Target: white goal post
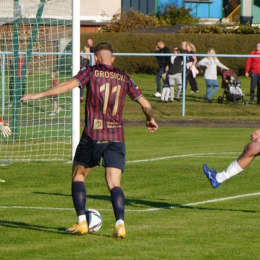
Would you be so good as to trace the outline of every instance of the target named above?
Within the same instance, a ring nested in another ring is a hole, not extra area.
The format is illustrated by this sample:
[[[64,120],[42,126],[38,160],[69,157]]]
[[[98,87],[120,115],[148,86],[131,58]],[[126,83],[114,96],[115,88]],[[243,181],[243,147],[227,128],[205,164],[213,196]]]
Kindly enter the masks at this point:
[[[0,135],[0,162],[9,161],[68,161],[72,160],[80,134],[80,120],[79,89],[75,89],[71,92],[59,96],[24,102],[21,106],[19,100],[22,95],[42,91],[51,87],[54,83],[66,81],[79,71],[80,55],[80,40],[79,1],[75,0],[12,0],[6,1],[0,0],[0,72],[1,92],[0,109],[1,113],[0,118],[8,122],[13,134],[6,138]]]

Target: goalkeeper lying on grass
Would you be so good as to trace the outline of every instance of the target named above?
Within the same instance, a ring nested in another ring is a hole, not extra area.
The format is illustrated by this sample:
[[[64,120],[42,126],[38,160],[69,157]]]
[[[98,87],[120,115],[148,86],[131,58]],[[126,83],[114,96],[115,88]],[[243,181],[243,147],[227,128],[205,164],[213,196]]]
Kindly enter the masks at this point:
[[[3,122],[1,118],[0,119],[0,129],[4,137],[7,137],[11,135],[11,129],[9,127],[7,122]]]

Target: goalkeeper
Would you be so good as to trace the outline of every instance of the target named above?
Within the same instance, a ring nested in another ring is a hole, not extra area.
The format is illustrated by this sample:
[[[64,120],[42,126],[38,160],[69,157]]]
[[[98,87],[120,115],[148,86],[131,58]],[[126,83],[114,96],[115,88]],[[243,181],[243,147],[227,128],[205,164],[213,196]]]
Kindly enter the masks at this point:
[[[9,127],[7,122],[3,122],[1,118],[0,119],[0,129],[4,137],[6,137],[10,136],[12,132],[11,131],[10,127]]]

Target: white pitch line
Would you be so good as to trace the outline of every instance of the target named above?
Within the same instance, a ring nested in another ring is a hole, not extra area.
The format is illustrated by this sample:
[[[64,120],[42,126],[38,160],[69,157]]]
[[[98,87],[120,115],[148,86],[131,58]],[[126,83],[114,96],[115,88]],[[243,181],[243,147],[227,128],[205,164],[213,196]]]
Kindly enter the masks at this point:
[[[170,159],[174,158],[178,158],[193,157],[204,157],[209,155],[212,156],[216,156],[216,153],[199,153],[197,154],[188,154],[178,155],[170,156],[155,158],[139,160],[130,161],[126,161],[127,164],[135,163],[146,162],[162,160]],[[221,155],[226,154],[239,154],[236,152],[221,152]],[[223,157],[222,155],[221,158]],[[219,152],[218,154],[220,154]]]
[[[247,197],[258,196],[260,195],[260,192],[256,193],[249,194],[239,195],[223,198],[216,199],[203,201],[199,202],[190,203],[186,204],[182,204],[178,206],[172,206],[166,207],[154,208],[143,210],[138,210],[140,211],[138,212],[160,211],[158,210],[172,209],[184,207],[187,207],[201,205],[206,204],[219,202],[224,201],[233,200]],[[127,210],[130,211],[137,211],[135,210]]]
[[[197,202],[192,203],[182,204],[178,206],[172,206],[156,208],[144,209],[136,210],[126,209],[126,212],[147,212],[158,211],[168,209],[175,209],[184,207],[188,207],[200,205],[213,203],[225,201],[238,199],[256,196],[260,196],[260,192],[256,192],[258,193],[253,193],[249,194],[239,195],[228,197],[216,199],[209,200]],[[59,208],[39,207],[35,207],[17,206],[0,206],[0,209],[24,209],[43,210],[47,210],[66,211],[70,211],[75,209],[73,208]],[[110,209],[96,209],[99,211],[113,211]]]

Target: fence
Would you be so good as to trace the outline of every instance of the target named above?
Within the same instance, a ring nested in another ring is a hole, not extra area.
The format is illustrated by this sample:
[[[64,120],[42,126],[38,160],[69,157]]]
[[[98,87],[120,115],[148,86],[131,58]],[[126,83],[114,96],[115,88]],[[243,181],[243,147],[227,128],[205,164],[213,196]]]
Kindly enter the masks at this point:
[[[153,58],[154,61],[152,62],[156,62],[156,56],[173,56],[173,54],[165,54],[167,53],[162,54],[152,53],[114,53],[114,56],[119,57],[148,57]],[[260,55],[253,55],[229,54],[216,54],[213,56],[216,56],[218,58],[236,58],[234,59],[243,58],[250,58],[248,57],[256,58],[260,58]],[[186,84],[186,58],[184,57],[191,56],[191,54],[186,54],[182,53],[184,54],[176,54],[176,56],[182,56],[183,58],[183,67],[182,82],[185,82]],[[182,96],[182,108],[181,115],[184,116],[185,116],[185,100],[186,102],[185,95],[186,94],[184,90]],[[210,56],[212,56],[213,55],[203,54],[197,54],[196,52],[195,56],[198,57],[202,58]],[[126,58],[124,61],[125,62],[132,62],[131,59],[127,60]],[[185,90],[185,87],[181,89],[183,89]]]
[[[10,72],[8,69],[6,58],[13,54],[9,52],[0,52],[1,60],[0,80],[1,84],[1,117],[5,120],[9,122],[14,131],[13,121],[17,121],[17,128],[12,136],[5,139],[1,135],[0,140],[1,149],[0,160],[8,158],[12,158],[12,160],[27,161],[32,160],[36,161],[67,160],[71,160],[71,142],[73,133],[72,126],[81,124],[76,117],[72,117],[73,106],[79,106],[79,96],[76,96],[74,101],[70,92],[60,97],[59,102],[62,110],[57,117],[50,117],[51,107],[48,98],[28,102],[21,107],[16,104],[11,104],[11,107],[7,107],[10,96],[8,85],[10,80]],[[48,69],[30,68],[33,72],[26,81],[26,92],[30,93],[44,90],[51,85],[51,81]],[[136,57],[156,64],[156,56],[171,56],[174,54],[134,53],[114,53],[119,64],[123,62],[129,62],[133,63]],[[56,52],[52,53],[42,53],[32,52],[32,57],[42,55],[46,57],[52,56],[54,60],[58,60],[65,55],[65,61],[71,60],[71,52],[61,53]],[[235,59],[252,57],[253,58],[260,58],[260,55],[239,55],[215,54],[219,58],[235,58]],[[183,86],[181,109],[181,116],[185,117],[186,95],[185,86]],[[68,73],[60,73],[58,77],[58,82],[63,82],[71,78],[71,66]],[[184,83],[186,83],[186,61],[185,57],[191,54],[177,54],[177,56],[183,56],[183,73],[182,78]],[[209,56],[204,54],[196,54],[197,57],[204,57]],[[149,73],[155,76],[156,72],[152,69]],[[92,60],[94,55],[90,53]],[[84,54],[80,52],[79,56]],[[128,74],[132,74],[125,71]]]

